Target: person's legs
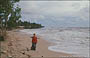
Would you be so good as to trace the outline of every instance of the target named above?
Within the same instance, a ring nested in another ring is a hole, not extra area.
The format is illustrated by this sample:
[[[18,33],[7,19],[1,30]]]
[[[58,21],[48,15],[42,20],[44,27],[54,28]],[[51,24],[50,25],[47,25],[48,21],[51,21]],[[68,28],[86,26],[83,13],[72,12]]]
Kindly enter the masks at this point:
[[[36,50],[36,43],[33,43],[33,49]]]
[[[32,43],[31,51],[32,50],[36,50],[36,43]]]
[[[34,43],[32,43],[31,51],[32,50],[34,50]]]
[[[36,50],[36,43],[34,43],[34,50]]]

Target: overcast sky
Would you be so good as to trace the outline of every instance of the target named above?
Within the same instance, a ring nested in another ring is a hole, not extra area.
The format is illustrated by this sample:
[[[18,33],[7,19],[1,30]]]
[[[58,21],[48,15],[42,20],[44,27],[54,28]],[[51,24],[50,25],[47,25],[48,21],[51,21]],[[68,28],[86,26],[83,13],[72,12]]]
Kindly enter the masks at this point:
[[[40,23],[41,24],[45,26],[50,26],[61,27],[65,26],[66,27],[76,27],[81,26],[79,27],[85,26],[89,26],[89,1],[20,1],[19,4],[22,9],[21,14],[22,14],[22,18],[21,19],[25,21],[26,20],[32,22]]]

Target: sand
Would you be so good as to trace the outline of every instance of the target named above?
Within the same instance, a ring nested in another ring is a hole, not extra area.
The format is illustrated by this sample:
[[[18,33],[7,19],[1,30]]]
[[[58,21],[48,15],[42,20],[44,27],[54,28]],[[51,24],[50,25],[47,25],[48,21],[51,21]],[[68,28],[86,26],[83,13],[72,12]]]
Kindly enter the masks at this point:
[[[14,31],[8,31],[7,34],[8,32],[7,39],[3,42],[1,42],[1,52],[2,50],[1,58],[11,57],[14,58],[28,58],[37,57],[35,58],[40,57],[42,58],[43,57],[49,58],[50,56],[51,58],[54,57],[56,58],[61,57],[70,57],[73,55],[69,54],[60,52],[55,52],[48,50],[48,45],[49,47],[52,43],[49,42],[40,37],[37,38],[39,38],[38,41],[36,51],[29,50],[31,49],[32,41],[32,37],[31,39],[32,36],[28,34],[22,33],[24,32]]]

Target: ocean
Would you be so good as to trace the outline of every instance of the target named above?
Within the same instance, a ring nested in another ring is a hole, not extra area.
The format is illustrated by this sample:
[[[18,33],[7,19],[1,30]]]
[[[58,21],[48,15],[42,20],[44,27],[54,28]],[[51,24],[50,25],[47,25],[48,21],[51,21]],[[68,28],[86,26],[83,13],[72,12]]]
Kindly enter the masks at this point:
[[[51,27],[53,28],[48,28],[34,29],[28,29],[20,30],[20,31],[28,34],[32,34],[35,33],[39,36],[40,36],[44,39],[50,42],[54,43],[54,45],[49,46],[48,49],[52,51],[58,52],[62,52],[70,54],[74,54],[76,57],[76,55],[80,57],[82,56],[85,57],[89,57],[89,46],[90,48],[89,42],[90,38],[89,33],[90,32],[89,28],[86,28],[74,27],[62,28],[64,27],[60,28],[55,28]]]

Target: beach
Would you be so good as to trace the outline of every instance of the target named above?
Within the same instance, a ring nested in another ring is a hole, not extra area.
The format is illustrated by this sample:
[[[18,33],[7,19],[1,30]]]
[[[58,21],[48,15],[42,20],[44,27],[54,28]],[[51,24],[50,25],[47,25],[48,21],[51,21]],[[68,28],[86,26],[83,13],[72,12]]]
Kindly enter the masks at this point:
[[[51,57],[58,57],[56,58],[61,57],[72,57],[72,54],[65,53],[59,52],[55,52],[48,50],[48,46],[52,45],[53,44],[45,40],[41,37],[36,36],[39,38],[38,41],[36,51],[29,50],[31,49],[32,41],[32,37],[31,39],[32,35],[21,32],[17,31],[19,30],[14,30],[12,31],[8,31],[7,34],[7,40],[6,38],[4,42],[1,42],[1,52],[2,50],[1,58],[9,57],[16,58],[23,58],[38,57],[48,57],[46,58]]]
[[[90,33],[89,16],[89,0],[85,1],[87,0],[74,1],[74,0],[67,1],[55,0],[57,1],[51,0],[39,0],[41,1],[35,0],[28,1],[16,0],[1,0],[0,3],[0,58],[90,58]]]

